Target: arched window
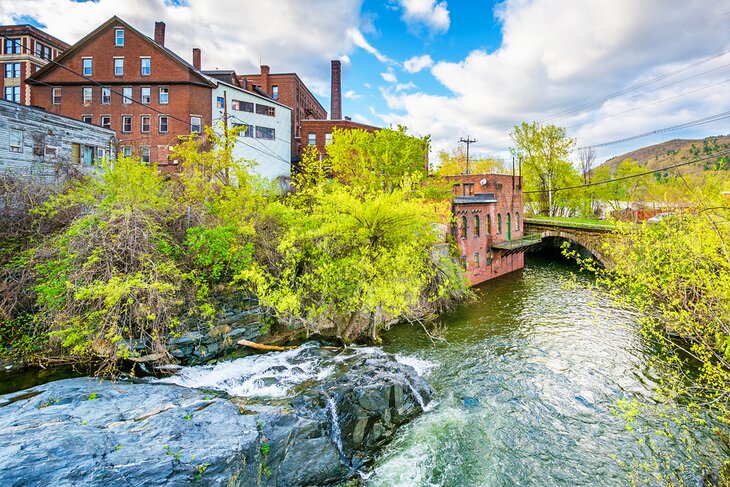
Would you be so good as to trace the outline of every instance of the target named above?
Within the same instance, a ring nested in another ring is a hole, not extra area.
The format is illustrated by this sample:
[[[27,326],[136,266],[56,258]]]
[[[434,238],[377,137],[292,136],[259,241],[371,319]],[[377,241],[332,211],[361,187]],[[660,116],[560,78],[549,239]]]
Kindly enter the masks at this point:
[[[479,268],[480,266],[480,258],[479,253],[475,253],[474,256],[474,260],[475,268]]]
[[[477,214],[474,218],[474,226],[475,224],[474,231],[474,235],[475,237],[479,237],[480,235],[480,219],[478,215]]]
[[[487,234],[491,234],[492,231],[491,226],[491,215],[489,214],[487,214],[487,226],[486,230]]]
[[[461,238],[466,238],[467,236],[467,218],[468,217],[464,216],[462,218],[462,229]]]
[[[502,233],[502,221],[501,214],[498,213],[497,216],[497,233],[500,234]]]
[[[506,217],[506,227],[507,239],[508,241],[511,240],[511,217],[510,213],[507,213]]]
[[[466,256],[462,256],[461,259],[461,263],[464,270],[467,270],[467,261]]]
[[[515,215],[515,231],[519,231],[520,225],[520,217],[518,212],[516,212]]]

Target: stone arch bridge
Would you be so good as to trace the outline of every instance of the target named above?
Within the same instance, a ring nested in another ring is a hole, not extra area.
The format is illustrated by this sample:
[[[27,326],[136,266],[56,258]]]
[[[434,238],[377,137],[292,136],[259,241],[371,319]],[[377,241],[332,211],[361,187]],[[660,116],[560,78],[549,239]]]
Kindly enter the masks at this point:
[[[553,237],[569,241],[585,249],[605,266],[611,265],[602,249],[607,241],[609,235],[615,228],[608,224],[604,225],[560,220],[555,220],[536,218],[525,218],[524,223],[524,234],[536,242],[540,242],[547,238]]]

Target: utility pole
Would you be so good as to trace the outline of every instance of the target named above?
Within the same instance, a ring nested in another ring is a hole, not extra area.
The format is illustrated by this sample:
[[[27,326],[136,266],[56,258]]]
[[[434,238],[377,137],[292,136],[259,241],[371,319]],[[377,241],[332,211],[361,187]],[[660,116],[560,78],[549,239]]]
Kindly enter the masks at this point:
[[[227,92],[228,91],[224,90],[224,104],[223,108],[224,130],[225,158],[226,156],[225,167],[225,183],[229,184],[230,179],[229,170],[230,163],[229,156],[229,142],[228,121],[227,98]]]
[[[462,138],[458,139],[460,143],[465,143],[466,145],[466,174],[469,174],[469,150],[470,146],[472,143],[476,143],[477,141],[476,139],[472,139],[468,135],[466,139]]]

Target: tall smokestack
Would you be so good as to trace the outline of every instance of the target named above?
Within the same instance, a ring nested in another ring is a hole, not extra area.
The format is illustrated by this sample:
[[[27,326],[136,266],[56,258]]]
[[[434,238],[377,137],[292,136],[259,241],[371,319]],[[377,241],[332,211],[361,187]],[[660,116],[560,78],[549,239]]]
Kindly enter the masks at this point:
[[[270,94],[270,86],[269,81],[270,67],[266,65],[261,65],[260,68],[261,75],[260,78],[260,82],[261,88],[266,94]]]
[[[197,70],[201,70],[201,50],[198,48],[193,48],[192,52],[193,64],[194,68]]]
[[[165,32],[166,24],[161,21],[157,21],[155,24],[154,38],[155,42],[164,47],[165,41]]]
[[[330,120],[341,120],[342,118],[341,80],[341,62],[338,60],[331,60],[331,103]]]

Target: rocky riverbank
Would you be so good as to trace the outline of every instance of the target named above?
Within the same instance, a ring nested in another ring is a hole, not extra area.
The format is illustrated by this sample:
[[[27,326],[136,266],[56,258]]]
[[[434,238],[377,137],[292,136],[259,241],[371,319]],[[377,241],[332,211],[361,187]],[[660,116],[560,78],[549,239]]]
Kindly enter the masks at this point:
[[[312,342],[295,350],[248,357],[215,365],[183,368],[177,375],[161,380],[107,382],[85,378],[58,381],[0,397],[0,485],[264,485],[281,486],[333,484],[357,475],[358,470],[366,468],[374,453],[393,436],[398,427],[419,415],[430,401],[431,389],[413,368],[374,348],[331,350]]]

